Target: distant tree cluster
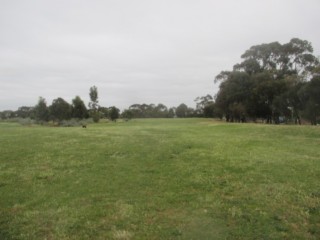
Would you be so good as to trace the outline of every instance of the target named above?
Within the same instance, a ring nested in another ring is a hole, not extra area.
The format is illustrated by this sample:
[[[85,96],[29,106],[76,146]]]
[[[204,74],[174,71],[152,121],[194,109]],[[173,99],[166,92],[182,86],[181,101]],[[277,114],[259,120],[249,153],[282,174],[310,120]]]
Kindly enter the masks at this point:
[[[183,103],[176,107],[169,108],[162,104],[155,105],[157,104],[135,104],[131,105],[128,109],[126,109],[122,112],[121,116],[126,119],[137,118],[173,118],[177,117],[180,118],[203,117],[213,117],[213,100],[212,96],[208,95],[203,97],[199,97],[195,100],[197,103],[197,108],[195,109],[192,108]]]
[[[48,106],[46,100],[42,97],[40,97],[35,107],[21,107],[16,111],[5,111],[0,113],[2,119],[17,118],[29,118],[37,120],[39,122],[53,121],[58,123],[64,120],[75,119],[81,120],[82,119],[92,118],[94,122],[98,122],[102,118],[108,118],[113,121],[116,121],[120,117],[127,120],[134,118],[175,118],[210,117],[214,117],[214,104],[212,95],[205,95],[207,96],[199,97],[195,100],[197,104],[196,110],[183,103],[176,107],[169,108],[162,104],[134,104],[120,113],[120,110],[114,106],[108,108],[99,106],[97,97],[92,97],[87,109],[81,98],[77,96],[73,99],[71,104],[70,104],[62,98],[58,98],[53,100],[51,105]],[[90,93],[98,90],[95,88],[90,88]],[[98,96],[95,92],[92,96]]]
[[[34,107],[24,106],[20,107],[15,111],[11,110],[7,110],[0,112],[0,119],[5,120],[5,119],[18,118],[29,118],[34,119]]]
[[[134,104],[129,107],[129,108],[124,110],[122,114],[123,117],[128,119],[133,118],[165,118],[174,117],[174,109],[172,108],[168,109],[165,105],[161,104],[156,105],[154,104]]]
[[[85,104],[81,98],[77,96],[73,99],[71,104],[66,101],[61,97],[57,98],[52,101],[51,105],[48,105],[45,98],[39,97],[38,103],[33,107],[27,107],[25,106],[21,107],[16,111],[6,111],[0,112],[1,119],[22,118],[28,118],[33,119],[40,123],[43,122],[52,121],[58,123],[63,121],[72,119],[81,120],[85,119],[92,118],[94,122],[98,122],[102,118],[109,118],[114,121],[119,118],[120,112],[119,108],[113,107],[108,108],[99,106],[98,101],[98,92],[97,87],[94,86],[90,88],[89,96],[90,96],[89,108],[87,108]]]
[[[51,120],[56,122],[60,122],[63,120],[68,120],[72,118],[80,119],[84,119],[89,117],[89,113],[84,103],[78,95],[72,100],[72,104],[70,104],[62,98],[58,98],[53,100],[51,105],[47,106],[46,100],[44,98],[40,97],[37,104],[34,108],[34,118],[38,121],[43,122]]]
[[[217,114],[224,117],[227,121],[234,122],[232,121],[242,122],[248,119],[255,119],[259,118],[263,119],[268,123],[278,123],[281,121],[291,120],[301,124],[301,118],[309,120],[312,124],[316,124],[319,120],[320,110],[320,72],[319,61],[313,54],[313,49],[310,42],[294,38],[289,43],[283,44],[276,42],[254,46],[249,49],[241,56],[243,60],[241,63],[234,66],[232,71],[224,71],[217,75],[215,81],[220,83],[220,87],[215,99],[215,106]]]
[[[245,122],[249,120],[255,121],[261,119],[268,123],[293,122],[301,124],[302,119],[308,120],[313,124],[318,124],[320,115],[320,68],[319,59],[314,56],[311,42],[294,38],[288,43],[282,44],[275,42],[253,46],[242,55],[242,62],[233,66],[233,71],[223,71],[215,77],[215,82],[220,84],[218,93],[213,97],[209,94],[195,99],[196,105],[195,109],[189,107],[183,103],[176,107],[169,108],[162,104],[134,104],[120,114],[120,110],[114,106],[107,108],[99,105],[98,96],[98,90],[96,86],[91,87],[89,93],[90,101],[87,108],[80,97],[76,96],[70,104],[61,98],[54,99],[51,105],[47,106],[46,100],[40,96],[37,106],[31,107],[24,106],[15,111],[6,111],[0,112],[1,119],[15,118],[15,117],[36,119],[38,121],[54,121],[58,122],[72,118],[81,119],[92,118],[94,122],[98,122],[102,118],[108,118],[114,122],[120,117],[125,119],[138,118],[175,118],[202,117],[211,118],[218,117],[229,122]]]

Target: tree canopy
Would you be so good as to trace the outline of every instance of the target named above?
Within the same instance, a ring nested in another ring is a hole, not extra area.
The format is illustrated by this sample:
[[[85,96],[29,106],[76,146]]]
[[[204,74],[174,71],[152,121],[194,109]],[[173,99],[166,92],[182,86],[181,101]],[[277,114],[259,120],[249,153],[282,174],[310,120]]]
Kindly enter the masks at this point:
[[[88,111],[84,103],[80,97],[78,96],[76,96],[72,101],[72,117],[74,118],[83,119],[88,117]]]
[[[49,110],[47,106],[46,100],[44,98],[40,97],[39,98],[38,102],[34,109],[35,112],[35,116],[36,120],[41,121],[48,121],[49,117]]]
[[[275,42],[253,46],[244,53],[241,57],[243,61],[233,66],[233,71],[223,71],[215,77],[215,82],[220,82],[219,90],[215,98],[215,104],[219,111],[223,113],[227,121],[244,121],[248,118],[263,118],[269,123],[273,122],[278,123],[282,117],[293,118],[300,123],[301,114],[310,119],[310,116],[305,112],[307,106],[311,106],[316,107],[310,102],[317,102],[312,98],[303,97],[302,91],[309,96],[314,90],[319,96],[320,91],[319,86],[314,83],[316,80],[315,70],[319,68],[319,61],[313,54],[313,49],[311,43],[307,41],[294,38],[288,43],[282,44]],[[314,87],[306,87],[310,85]]]
[[[120,114],[120,110],[114,106],[112,106],[111,108],[110,106],[109,114],[111,121],[115,121],[119,118]]]
[[[53,120],[58,121],[67,120],[71,118],[72,109],[71,105],[62,98],[56,98],[58,99],[54,99],[49,109],[50,109],[50,115]]]

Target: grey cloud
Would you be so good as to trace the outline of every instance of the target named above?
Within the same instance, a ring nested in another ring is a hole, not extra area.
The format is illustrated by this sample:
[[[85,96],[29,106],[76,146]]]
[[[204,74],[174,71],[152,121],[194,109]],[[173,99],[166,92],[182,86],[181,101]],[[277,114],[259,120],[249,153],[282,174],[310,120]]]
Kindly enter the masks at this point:
[[[89,100],[88,92],[90,87],[94,85],[98,87],[101,105],[107,106],[115,105],[123,109],[134,103],[163,103],[169,106],[175,106],[183,102],[194,107],[193,100],[200,95],[217,93],[217,85],[213,84],[214,77],[222,70],[231,69],[234,64],[240,61],[240,55],[252,45],[274,41],[287,42],[294,36],[311,41],[315,50],[315,54],[319,56],[320,42],[320,34],[317,30],[320,17],[318,13],[320,2],[316,0],[303,1],[299,0],[266,1],[242,0],[214,1],[205,0],[193,1],[189,0],[157,1],[138,0],[134,1],[124,0],[120,1],[80,0],[35,0],[31,1],[5,0],[0,2],[0,85],[0,110],[16,108],[23,105],[35,105],[39,96],[45,97],[49,104],[55,97],[62,97],[69,101],[76,95],[80,95],[85,101]]]

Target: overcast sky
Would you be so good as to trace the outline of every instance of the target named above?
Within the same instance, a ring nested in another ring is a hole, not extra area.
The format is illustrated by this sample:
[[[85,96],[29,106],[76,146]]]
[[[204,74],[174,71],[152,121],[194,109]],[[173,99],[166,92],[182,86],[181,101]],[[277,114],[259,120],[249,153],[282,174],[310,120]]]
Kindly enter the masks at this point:
[[[295,37],[312,42],[315,56],[320,55],[320,0],[314,0],[182,0],[14,0],[0,0],[0,111],[7,109],[15,110],[20,106],[34,106],[40,96],[45,97],[49,106],[54,98],[61,97],[70,102],[78,94],[87,104],[89,100],[89,88],[94,85],[98,87],[100,106],[116,106],[122,109],[136,103],[162,103],[169,107],[184,103],[194,108],[194,98],[208,94],[214,95],[219,87],[213,83],[215,77],[221,70],[231,70],[233,65],[239,62],[241,54],[253,45],[278,41],[285,44]]]

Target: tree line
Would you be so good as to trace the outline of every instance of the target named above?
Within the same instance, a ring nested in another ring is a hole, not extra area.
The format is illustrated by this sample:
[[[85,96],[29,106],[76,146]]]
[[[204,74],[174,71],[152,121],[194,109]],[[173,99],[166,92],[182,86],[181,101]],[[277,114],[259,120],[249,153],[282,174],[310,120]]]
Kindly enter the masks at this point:
[[[96,86],[92,86],[89,91],[90,101],[87,108],[85,104],[81,98],[77,96],[73,99],[71,104],[67,102],[67,101],[60,97],[53,100],[51,105],[48,105],[45,98],[40,97],[36,105],[32,107],[23,106],[19,107],[17,111],[6,111],[0,112],[1,119],[20,118],[28,118],[33,119],[40,123],[51,121],[59,123],[65,120],[75,119],[80,120],[92,118],[94,122],[98,122],[102,118],[108,118],[114,121],[119,117],[120,110],[114,106],[110,107],[103,107],[99,105],[98,96],[98,90]]]
[[[99,122],[99,120],[107,118],[115,122],[120,117],[127,120],[134,118],[171,118],[178,117],[182,118],[193,117],[212,117],[213,115],[208,115],[208,111],[202,109],[208,109],[204,104],[204,100],[210,99],[213,104],[212,97],[209,95],[196,99],[197,105],[196,110],[183,103],[176,107],[169,108],[162,104],[133,104],[128,109],[124,109],[121,114],[119,109],[115,106],[109,107],[104,107],[99,105],[98,94],[98,90],[96,86],[92,86],[89,91],[90,101],[87,108],[83,100],[78,95],[72,100],[71,104],[62,98],[58,97],[52,101],[51,105],[48,105],[45,98],[39,97],[37,104],[35,106],[29,107],[25,106],[19,107],[17,111],[6,111],[0,112],[1,119],[24,118],[28,118],[36,120],[38,123],[42,123],[52,121],[58,124],[65,120],[75,119],[80,120],[91,118],[95,122]]]
[[[92,102],[89,103],[89,108],[86,107],[82,99],[77,95],[70,104],[62,98],[60,97],[53,100],[51,105],[48,106],[45,98],[40,97],[37,104],[32,107],[23,106],[19,107],[17,111],[11,111],[11,110],[0,112],[1,119],[26,118],[34,119],[38,122],[42,122],[53,121],[58,123],[64,120],[76,119],[79,120],[91,118],[95,122],[99,122],[100,119],[109,119],[115,122],[119,117],[128,120],[135,118],[174,118],[211,117],[215,116],[208,110],[212,109],[207,106],[199,106],[195,109],[190,107],[183,103],[175,107],[169,108],[163,104],[134,104],[120,113],[120,110],[116,107],[104,107]],[[209,94],[207,96],[196,99],[202,99],[209,96],[213,99]]]
[[[192,108],[183,103],[176,107],[169,108],[162,104],[133,104],[122,112],[116,107],[104,107],[99,105],[98,96],[98,90],[96,86],[91,87],[89,93],[90,101],[87,107],[79,96],[75,97],[70,104],[60,97],[53,100],[49,107],[45,99],[40,97],[36,106],[32,107],[21,107],[16,111],[4,111],[0,113],[2,119],[18,117],[23,118],[30,118],[40,121],[54,121],[59,122],[63,120],[92,118],[94,122],[98,122],[101,118],[108,118],[114,121],[120,117],[125,119],[138,118],[151,118],[196,117],[219,118],[224,119],[228,122],[237,122],[256,121],[260,118],[267,123],[293,122],[301,124],[302,120],[307,120],[315,125],[319,123],[320,107],[320,68],[319,59],[313,55],[313,48],[311,43],[294,37],[289,43],[282,44],[275,42],[253,46],[244,52],[242,56],[242,62],[234,65],[232,71],[223,71],[215,77],[215,83],[220,83],[218,92],[214,97],[209,94],[195,98],[196,108]]]
[[[210,112],[209,114],[209,105],[201,105],[198,103],[201,99],[209,97],[211,99],[213,99],[211,95],[208,95],[204,97],[200,97],[196,98],[197,105],[196,109],[187,106],[186,104],[182,103],[176,107],[169,108],[162,104],[161,103],[157,105],[153,104],[132,104],[129,108],[124,110],[121,115],[124,118],[163,118],[172,118],[176,117],[180,118],[203,117],[211,117],[215,116]]]

